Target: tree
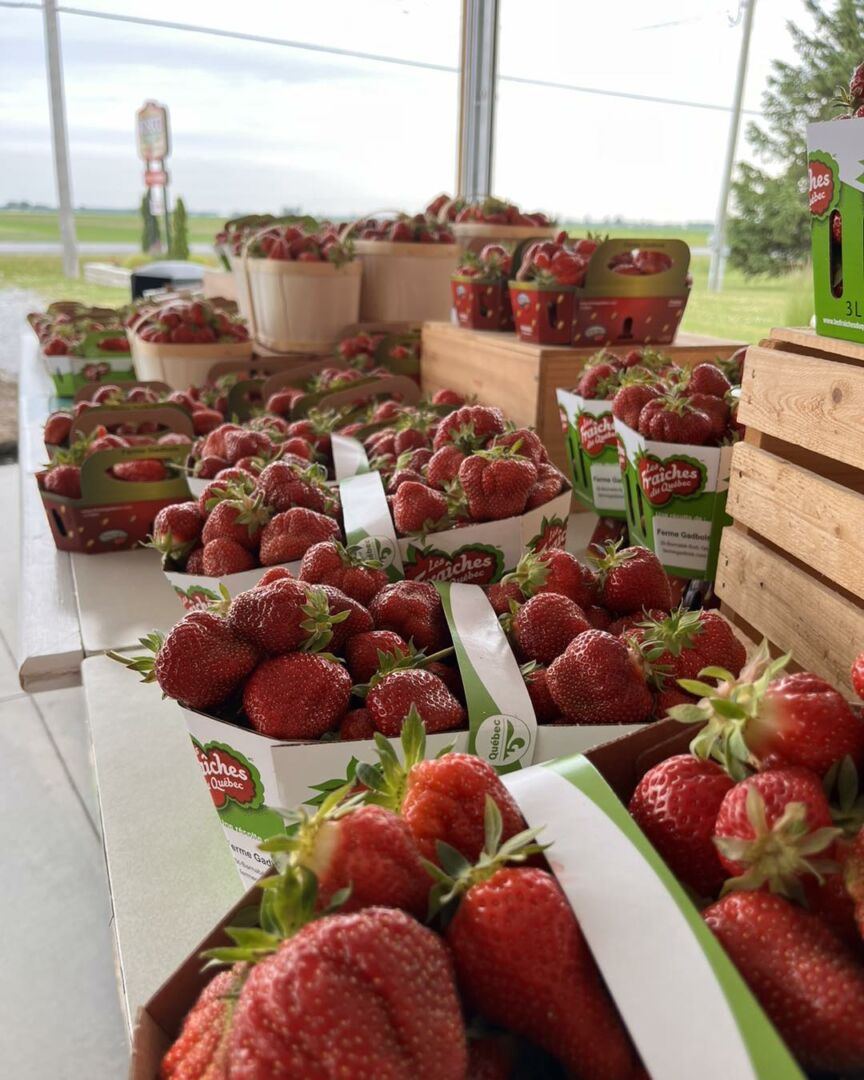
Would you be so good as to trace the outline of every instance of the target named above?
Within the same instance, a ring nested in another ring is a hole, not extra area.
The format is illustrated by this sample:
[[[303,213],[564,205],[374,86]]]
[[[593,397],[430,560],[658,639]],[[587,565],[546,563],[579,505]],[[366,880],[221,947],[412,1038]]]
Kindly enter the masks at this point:
[[[787,25],[799,58],[796,64],[774,61],[763,101],[764,123],[750,123],[745,134],[767,168],[740,162],[732,187],[735,211],[730,221],[729,233],[731,262],[748,274],[781,274],[804,263],[809,253],[809,219],[807,199],[806,126],[809,122],[831,119],[838,111],[832,104],[840,87],[847,85],[852,71],[864,58],[864,0],[838,0],[832,11],[819,0],[803,0],[803,4],[814,25],[810,34],[792,22]]]
[[[189,258],[188,228],[187,215],[183,198],[177,198],[172,216],[171,241],[169,251],[169,257],[174,259],[185,260]]]
[[[141,244],[143,253],[149,253],[160,250],[161,245],[161,237],[158,220],[152,212],[151,195],[149,187],[147,191],[142,197],[140,211],[142,219],[142,235]]]

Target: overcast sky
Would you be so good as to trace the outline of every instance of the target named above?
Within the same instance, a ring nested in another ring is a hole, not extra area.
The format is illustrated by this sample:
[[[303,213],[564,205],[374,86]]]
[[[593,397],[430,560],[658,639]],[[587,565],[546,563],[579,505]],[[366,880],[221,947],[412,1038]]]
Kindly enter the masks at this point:
[[[75,204],[123,208],[138,204],[143,186],[134,141],[134,111],[149,97],[170,107],[174,150],[169,163],[173,194],[183,194],[190,209],[225,213],[297,206],[312,212],[345,214],[375,208],[416,207],[454,184],[458,81],[455,72],[423,70],[288,48],[66,15],[60,16]],[[494,190],[530,208],[541,208],[568,219],[617,217],[661,221],[709,220],[715,214],[729,113],[537,87],[506,81],[511,76],[727,106],[731,103],[741,31],[736,1],[705,0],[502,0]],[[457,68],[460,0],[146,0],[80,0],[83,8],[235,30]],[[41,19],[37,11],[0,9],[0,204],[9,200],[55,203]],[[801,0],[757,0],[745,107],[757,111],[772,59],[794,56],[784,22],[804,19]],[[738,156],[750,154],[742,135]]]

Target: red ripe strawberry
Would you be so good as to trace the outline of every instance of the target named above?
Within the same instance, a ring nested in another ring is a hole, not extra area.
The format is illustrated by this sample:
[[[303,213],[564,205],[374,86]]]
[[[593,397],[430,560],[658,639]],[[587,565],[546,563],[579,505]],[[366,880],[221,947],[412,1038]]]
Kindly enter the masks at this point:
[[[202,532],[202,540],[206,546],[211,540],[228,538],[251,551],[257,548],[263,537],[263,528],[268,519],[269,514],[258,499],[254,499],[238,492],[236,498],[232,491],[231,497],[220,501],[210,510]]]
[[[859,934],[864,940],[864,830],[859,830],[848,852],[844,870],[844,881],[846,889],[854,904],[854,912]]]
[[[55,495],[75,499],[81,498],[80,466],[68,464],[55,465],[46,472],[42,481],[42,485],[45,490]]]
[[[556,704],[567,719],[576,724],[637,724],[645,722],[652,712],[653,700],[642,670],[634,654],[621,640],[603,631],[590,629],[575,638],[563,653],[550,666],[547,672],[549,689]]]
[[[527,600],[514,615],[512,623],[512,633],[520,658],[547,665],[563,653],[576,636],[591,628],[580,607],[567,597],[556,593],[540,593]]]
[[[665,759],[645,773],[635,790],[629,804],[630,814],[678,879],[702,897],[714,897],[726,878],[713,838],[716,817],[725,796],[734,786],[734,780],[715,762],[700,760],[689,754],[681,754]]]
[[[597,573],[578,560],[575,555],[560,549],[551,549],[538,552],[529,552],[522,556],[514,572],[505,576],[504,581],[517,583],[526,597],[544,593],[557,593],[570,599],[583,608],[597,603],[598,595]]]
[[[269,396],[266,402],[265,407],[266,412],[275,414],[281,416],[290,416],[291,410],[296,400],[303,396],[303,391],[297,388],[287,388],[275,392]]]
[[[704,394],[722,398],[731,390],[732,386],[729,380],[720,368],[712,363],[702,363],[693,368],[687,382],[688,395],[697,394]]]
[[[266,569],[259,579],[255,587],[263,587],[276,581],[281,580],[294,580],[294,577],[287,567],[280,566],[277,566]]]
[[[423,662],[422,667],[427,671],[437,676],[447,687],[453,695],[464,704],[464,691],[458,667],[443,661],[432,660]]]
[[[320,593],[326,597],[332,624],[333,637],[329,647],[341,655],[348,640],[355,635],[372,631],[374,627],[373,619],[367,608],[335,587],[327,585],[310,586],[310,595]]]
[[[851,679],[853,687],[857,695],[860,699],[864,700],[864,651],[856,659],[851,668]]]
[[[513,431],[500,435],[496,435],[490,442],[490,450],[499,447],[510,449],[520,456],[528,458],[536,467],[548,461],[548,455],[545,447],[535,431],[528,428],[518,428]]]
[[[376,594],[388,584],[387,573],[376,564],[367,562],[347,549],[337,541],[331,540],[312,545],[304,554],[298,574],[299,580],[320,584],[332,585],[367,607]]]
[[[375,805],[364,805],[347,813],[315,815],[301,822],[295,839],[300,862],[315,874],[318,884],[318,908],[324,909],[339,891],[350,886],[350,894],[339,910],[345,913],[379,905],[401,909],[421,920],[426,916],[431,883],[407,823],[391,810]]]
[[[416,428],[406,428],[397,432],[394,439],[394,452],[398,455],[411,450],[421,448],[428,446],[429,442],[428,438],[424,432]]]
[[[371,687],[366,698],[366,706],[372,716],[378,730],[387,737],[398,736],[412,706],[416,708],[428,733],[456,730],[467,725],[467,715],[464,708],[439,677],[423,669],[409,669],[395,671],[383,677]]]
[[[457,392],[451,389],[443,388],[435,392],[432,397],[431,402],[434,405],[450,405],[457,408],[465,404],[465,398]]]
[[[203,408],[193,410],[192,417],[193,428],[195,435],[205,435],[211,432],[222,423],[223,417],[221,413],[215,409]]]
[[[426,477],[429,484],[433,487],[443,491],[458,475],[460,466],[466,455],[456,446],[448,444],[436,450],[426,467]]]
[[[332,631],[329,602],[321,592],[291,578],[283,578],[264,584],[263,579],[253,588],[240,593],[232,599],[226,619],[235,633],[256,645],[262,652],[273,654],[289,653],[302,648],[319,649],[329,644]]]
[[[826,925],[851,949],[860,957],[862,956],[862,936],[859,926],[861,912],[856,912],[856,904],[846,883],[852,880],[848,868],[852,844],[842,838],[835,841],[833,857],[839,867],[837,871],[825,874],[821,880],[809,875],[800,880],[806,907]]]
[[[220,471],[228,467],[227,459],[220,456],[212,455],[204,455],[196,463],[193,470],[193,474],[196,478],[203,479],[211,479],[217,475]]]
[[[471,519],[477,522],[499,520],[520,515],[524,512],[529,492],[537,479],[537,467],[526,458],[518,456],[508,456],[507,452],[483,451],[468,456],[460,465],[458,478],[467,500],[468,509]]]
[[[411,482],[426,486],[426,482],[422,474],[411,468],[398,468],[387,481],[386,490],[388,494],[395,494],[403,483]]]
[[[764,892],[732,892],[702,912],[704,918],[802,1067],[809,1070],[845,1073],[859,1071],[864,1060],[864,970],[858,960],[816,916],[789,903],[785,898]]]
[[[434,586],[427,582],[406,581],[397,582],[383,588],[372,601],[369,608],[377,629],[395,630],[405,641],[412,642],[419,649],[424,650],[427,654],[438,651],[449,644],[449,636],[440,597]]]
[[[299,458],[305,461],[312,462],[315,454],[314,446],[305,438],[298,436],[293,436],[286,439],[280,446],[282,460],[285,460],[289,455],[296,458]]]
[[[235,468],[221,470],[201,492],[197,499],[199,510],[203,516],[207,515],[220,500],[233,498],[238,494],[251,494],[255,483],[248,474]]]
[[[349,670],[355,684],[367,683],[379,669],[381,662],[388,654],[397,658],[407,656],[409,652],[408,645],[399,634],[389,630],[374,630],[352,636],[346,643],[346,658]]]
[[[855,68],[851,77],[849,85],[849,95],[854,105],[860,105],[862,99],[864,99],[864,62]]]
[[[206,576],[204,571],[203,552],[203,547],[195,547],[187,556],[183,570],[186,574],[200,576]]]
[[[224,577],[232,574],[254,569],[257,564],[254,553],[230,537],[218,537],[204,544],[202,552],[202,567],[204,576],[215,577]]]
[[[254,646],[236,636],[223,618],[207,611],[191,611],[164,636],[155,632],[140,642],[156,656],[143,655],[131,659],[114,653],[108,655],[141,674],[144,682],[156,681],[165,695],[196,709],[205,709],[222,704],[237,688],[258,662],[258,653]]]
[[[230,463],[233,464],[244,458],[251,458],[268,455],[274,448],[272,442],[268,436],[262,432],[247,430],[229,430],[224,437],[225,455]]]
[[[235,1009],[230,1050],[232,1080],[263,1080],[280,1074],[285,1077],[420,1078],[427,1080],[464,1080],[467,1064],[465,1028],[446,947],[438,936],[401,911],[374,906],[355,913],[330,915],[310,923],[252,970]]]
[[[524,679],[538,723],[549,724],[557,722],[560,716],[560,711],[555,703],[549,690],[546,674],[547,668],[540,666],[535,666],[524,672]]]
[[[526,598],[518,582],[514,580],[512,575],[508,575],[502,581],[485,587],[486,594],[491,606],[497,615],[509,614],[511,610],[510,603],[522,604]]]
[[[721,863],[734,880],[730,884],[734,887],[749,889],[759,888],[767,884],[772,892],[782,892],[788,895],[799,891],[798,878],[808,874],[818,876],[832,867],[824,862],[833,855],[833,846],[840,830],[832,828],[831,812],[819,778],[807,769],[793,767],[773,769],[754,775],[736,784],[724,797],[715,822],[714,835]]]
[[[366,708],[357,708],[348,711],[343,717],[338,729],[340,741],[351,741],[372,739],[377,729],[371,716]]]
[[[188,551],[199,540],[204,522],[196,501],[190,501],[183,503],[172,504],[161,509],[155,516],[151,540],[157,549],[170,556],[181,555]]]
[[[704,609],[694,612],[677,609],[659,619],[646,618],[639,623],[634,635],[657,674],[657,682],[661,689],[681,678],[695,679],[706,666],[722,667],[737,677],[746,662],[746,650],[736,635],[730,623],[716,610]]]
[[[620,543],[606,543],[603,556],[588,556],[597,568],[601,606],[616,614],[628,614],[650,609],[669,611],[673,605],[669,580],[657,556],[647,548],[639,546],[620,548]]]
[[[297,469],[283,461],[275,461],[267,465],[258,476],[257,488],[261,493],[265,503],[277,512],[286,511],[296,506],[303,507],[322,513],[327,512],[328,500],[324,491],[320,487],[309,483]]]
[[[658,399],[660,394],[656,388],[642,383],[630,383],[619,388],[612,400],[612,412],[614,417],[620,420],[635,430],[637,427],[642,409],[650,401]]]
[[[47,446],[57,446],[65,444],[68,440],[71,432],[72,418],[70,413],[63,411],[57,411],[48,416],[43,429],[43,440]]]
[[[158,1080],[190,1080],[194,1078],[217,1080],[228,1076],[228,1047],[235,1004],[248,970],[247,965],[237,965],[233,968],[219,972],[207,984],[183,1022],[181,1032],[161,1062]]]
[[[264,527],[261,536],[260,561],[264,566],[300,560],[308,549],[321,541],[340,538],[341,533],[337,522],[329,517],[309,509],[297,507],[278,514]]]
[[[700,393],[688,395],[690,404],[708,417],[711,424],[711,435],[713,439],[721,440],[727,435],[731,410],[726,401],[718,397]]]
[[[446,497],[440,492],[422,483],[417,483],[409,480],[399,486],[393,498],[392,508],[394,524],[400,534],[421,533],[438,529],[445,525],[448,517],[448,503]]]
[[[576,391],[581,397],[589,399],[607,399],[611,397],[617,387],[620,374],[610,363],[599,363],[586,368],[577,385]]]
[[[124,461],[115,463],[111,470],[112,475],[116,478],[127,482],[146,483],[158,482],[164,480],[168,477],[168,471],[162,461],[153,459],[143,459],[139,460]]]
[[[270,738],[290,740],[313,740],[336,728],[348,708],[351,692],[351,678],[340,664],[314,653],[299,652],[272,658],[261,662],[247,681],[243,691],[243,708],[253,729]]]
[[[505,1036],[484,1036],[470,1039],[468,1047],[469,1059],[466,1080],[509,1080],[513,1076],[514,1062],[514,1048],[511,1039]]]
[[[636,1057],[571,908],[551,873],[530,867],[504,867],[468,888],[444,935],[452,950],[458,983],[464,1003],[501,1028],[523,1036],[555,1056],[573,1077],[631,1077],[636,1070]]]
[[[507,423],[501,410],[495,407],[476,405],[467,405],[459,408],[441,420],[433,441],[433,449],[437,450],[451,443],[467,453],[485,446],[493,436],[505,433]]]
[[[117,434],[102,434],[87,445],[86,450],[86,456],[88,457],[100,451],[122,448],[127,448],[134,443],[130,441],[133,437],[125,438]],[[132,479],[135,478],[133,473]]]
[[[567,484],[567,480],[563,473],[550,463],[543,463],[537,467],[537,479],[530,489],[526,503],[526,511],[544,505],[563,491]]]
[[[594,629],[609,630],[611,633],[612,618],[611,614],[604,608],[598,605],[587,605],[583,610],[588,621]]]
[[[651,440],[678,444],[703,445],[712,437],[712,423],[708,416],[691,405],[687,398],[670,396],[647,402],[639,416],[638,431]]]

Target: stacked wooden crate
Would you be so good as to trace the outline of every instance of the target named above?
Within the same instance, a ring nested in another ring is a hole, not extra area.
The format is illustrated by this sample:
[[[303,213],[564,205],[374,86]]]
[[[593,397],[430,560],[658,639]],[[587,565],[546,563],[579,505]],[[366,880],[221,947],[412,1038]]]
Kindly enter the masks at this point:
[[[727,509],[735,524],[724,531],[715,586],[726,611],[753,639],[767,638],[776,651],[791,652],[796,665],[815,671],[851,695],[850,664],[864,647],[864,346],[821,337],[805,329],[778,329],[747,353],[739,413],[748,433],[733,455]]]

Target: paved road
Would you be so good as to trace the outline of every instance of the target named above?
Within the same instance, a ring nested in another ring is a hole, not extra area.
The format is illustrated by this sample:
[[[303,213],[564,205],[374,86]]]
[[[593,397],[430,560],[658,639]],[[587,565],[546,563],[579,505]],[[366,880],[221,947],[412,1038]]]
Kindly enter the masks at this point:
[[[58,242],[0,242],[0,254],[25,255],[62,255],[62,245]],[[140,245],[125,243],[80,242],[78,246],[79,253],[83,255],[100,254],[131,254],[140,253]],[[204,243],[194,243],[189,245],[193,254],[209,254],[213,252],[212,245]]]

